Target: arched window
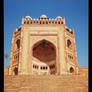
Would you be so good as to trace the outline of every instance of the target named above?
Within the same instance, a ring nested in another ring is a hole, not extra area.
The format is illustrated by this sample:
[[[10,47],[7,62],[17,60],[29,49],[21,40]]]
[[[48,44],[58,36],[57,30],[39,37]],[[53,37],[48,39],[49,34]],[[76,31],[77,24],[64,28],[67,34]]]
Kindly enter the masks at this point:
[[[41,20],[40,23],[41,25]]]
[[[36,69],[36,64],[35,67]]]
[[[47,24],[48,24],[47,20],[46,23]]]
[[[17,75],[18,75],[18,68],[15,67],[14,70],[14,74]]]
[[[38,25],[38,20],[37,23]]]
[[[42,69],[42,67],[39,68]]]
[[[35,25],[35,20],[34,23]]]
[[[26,24],[26,22],[23,23]]]
[[[42,68],[45,69],[45,67]]]
[[[60,23],[63,24],[63,22]]]
[[[32,24],[32,21],[29,23]]]
[[[19,38],[16,42],[18,50],[20,47],[20,42]]]
[[[57,23],[60,24],[60,22]]]
[[[46,68],[47,70],[47,67]]]
[[[48,23],[51,24],[51,22]]]
[[[51,23],[54,24],[54,22]]]
[[[70,73],[73,73],[74,71],[73,67],[70,67]]]
[[[34,69],[34,64],[33,67]]]
[[[67,47],[70,47],[71,46],[71,42],[68,38],[67,43]]]
[[[29,21],[27,21],[27,24],[29,24]]]

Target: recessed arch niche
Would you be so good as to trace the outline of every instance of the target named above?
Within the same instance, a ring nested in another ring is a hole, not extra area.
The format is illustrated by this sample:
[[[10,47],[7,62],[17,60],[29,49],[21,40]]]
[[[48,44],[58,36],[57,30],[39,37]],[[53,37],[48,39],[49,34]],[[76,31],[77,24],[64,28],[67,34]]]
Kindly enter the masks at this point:
[[[56,72],[56,49],[55,45],[51,42],[45,39],[43,39],[39,41],[34,44],[33,43],[32,49],[32,53],[33,57],[37,58],[37,59],[41,61],[39,62],[44,62],[45,63],[49,66],[50,70],[50,74],[55,74]]]
[[[73,73],[74,72],[74,68],[72,67],[70,67],[70,73]]]
[[[16,42],[17,48],[18,50],[20,47],[20,40],[19,38]]]
[[[18,68],[16,66],[14,69],[14,75],[18,75]]]

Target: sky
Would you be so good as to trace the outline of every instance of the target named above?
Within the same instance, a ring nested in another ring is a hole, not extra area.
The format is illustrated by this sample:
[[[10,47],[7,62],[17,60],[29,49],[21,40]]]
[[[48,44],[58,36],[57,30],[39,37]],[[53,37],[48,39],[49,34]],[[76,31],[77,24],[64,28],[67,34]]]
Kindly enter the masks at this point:
[[[65,20],[66,26],[70,28],[71,29],[73,28],[75,33],[75,37],[77,53],[78,65],[81,66],[88,66],[88,0],[4,0],[4,53],[7,54],[8,54],[8,58],[4,58],[4,65],[9,65],[10,61],[11,44],[13,31],[14,28],[19,28],[19,27],[21,24],[22,20],[22,16],[24,16],[24,17],[28,15],[32,17],[37,19],[38,18],[43,14],[47,15],[47,17],[56,19],[55,18],[58,16],[62,16],[61,17],[65,16]]]

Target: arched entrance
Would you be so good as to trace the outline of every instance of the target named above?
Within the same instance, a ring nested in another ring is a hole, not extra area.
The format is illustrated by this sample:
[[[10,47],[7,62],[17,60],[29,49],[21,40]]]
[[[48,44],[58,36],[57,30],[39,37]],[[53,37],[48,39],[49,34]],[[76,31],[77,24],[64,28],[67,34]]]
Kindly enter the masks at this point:
[[[18,68],[15,67],[14,70],[14,75],[18,75]]]
[[[32,49],[33,53],[32,52],[33,56],[34,57],[41,61],[42,62],[46,63],[49,67],[50,71],[50,74],[55,74],[56,72],[56,48],[52,42],[51,44],[51,42],[44,39],[40,41],[39,41],[33,45]]]
[[[73,73],[74,71],[73,67],[70,67],[70,73]]]

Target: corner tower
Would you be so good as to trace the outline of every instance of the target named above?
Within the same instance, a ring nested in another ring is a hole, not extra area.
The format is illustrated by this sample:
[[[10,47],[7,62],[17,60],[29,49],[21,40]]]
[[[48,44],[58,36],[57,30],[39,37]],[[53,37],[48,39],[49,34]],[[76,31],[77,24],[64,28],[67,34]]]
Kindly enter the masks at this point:
[[[10,65],[9,70],[9,75],[31,75],[38,74],[36,75],[55,74],[59,74],[57,75],[64,74],[78,74],[78,69],[77,58],[75,40],[74,32],[73,28],[72,30],[66,27],[65,21],[65,17],[61,17],[59,16],[55,18],[57,19],[51,19],[46,16],[47,15],[42,15],[41,17],[36,19],[32,19],[30,16],[22,17],[22,23],[19,29],[14,29],[13,31],[13,35],[11,49]]]

